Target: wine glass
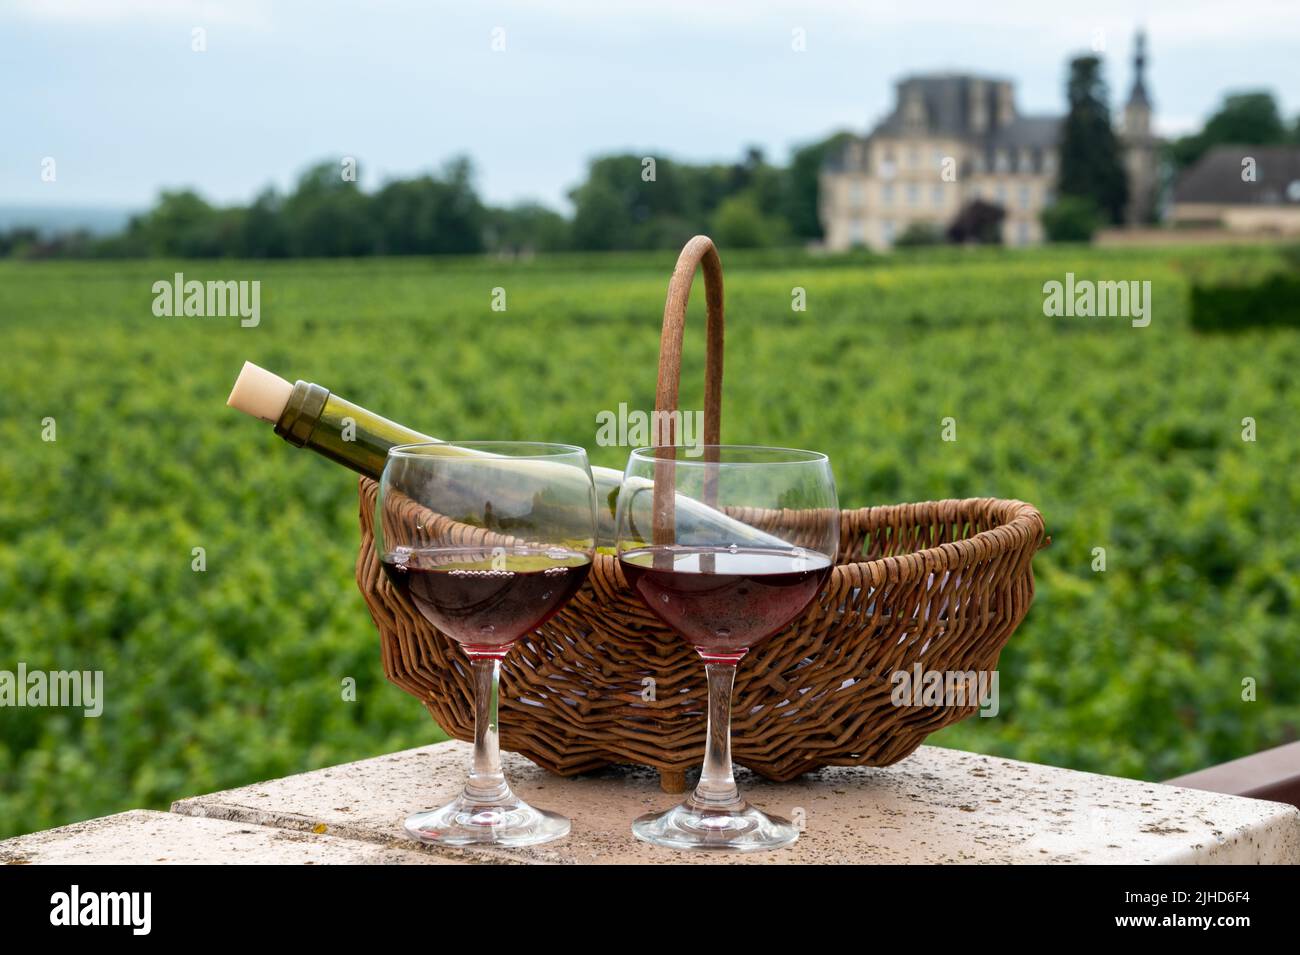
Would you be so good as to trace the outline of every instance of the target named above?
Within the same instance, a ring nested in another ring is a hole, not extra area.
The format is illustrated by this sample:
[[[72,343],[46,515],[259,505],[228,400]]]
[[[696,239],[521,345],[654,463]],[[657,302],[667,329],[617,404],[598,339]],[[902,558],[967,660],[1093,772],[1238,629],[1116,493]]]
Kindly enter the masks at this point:
[[[708,721],[704,764],[697,787],[682,803],[664,812],[643,815],[632,824],[633,833],[639,840],[671,848],[751,851],[784,847],[798,840],[798,828],[786,820],[764,814],[741,798],[733,777],[730,749],[731,696],[737,666],[748,650],[794,621],[817,595],[831,572],[838,546],[839,514],[833,477],[826,455],[809,451],[747,446],[706,445],[683,458],[683,449],[669,446],[638,449],[630,454],[617,504],[617,556],[628,584],[655,615],[697,650],[704,662],[708,684]]]
[[[461,795],[445,806],[408,817],[405,830],[422,841],[451,846],[480,845],[525,846],[562,838],[571,830],[568,818],[530,806],[512,792],[501,770],[498,733],[499,666],[515,642],[543,624],[571,598],[587,578],[594,553],[596,517],[595,490],[585,450],[574,446],[517,442],[438,442],[392,447],[379,484],[374,535],[381,563],[391,583],[429,623],[461,645],[474,682],[475,728],[472,765]]]

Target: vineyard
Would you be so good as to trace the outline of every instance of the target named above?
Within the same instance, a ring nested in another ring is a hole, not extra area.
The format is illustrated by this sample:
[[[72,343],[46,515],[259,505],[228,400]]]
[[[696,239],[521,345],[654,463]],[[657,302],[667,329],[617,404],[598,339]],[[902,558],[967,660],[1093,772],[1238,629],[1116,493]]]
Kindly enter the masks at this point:
[[[0,262],[0,325],[4,332],[0,436],[0,669],[103,671],[103,712],[17,706],[0,709],[0,837],[430,742],[439,733],[419,704],[383,680],[375,632],[352,578],[358,534],[355,477],[225,407],[225,395],[245,358],[287,377],[313,380],[375,411],[442,438],[546,439],[589,446],[594,463],[621,468],[628,449],[597,446],[598,414],[653,407],[659,324],[672,254],[607,254],[507,262],[494,259],[32,263]],[[1158,780],[1300,736],[1300,382],[1300,329],[1266,325],[1198,333],[1187,318],[1192,281],[1249,280],[1289,267],[1271,247],[1126,250],[933,251],[882,259],[728,254],[723,440],[814,448],[831,454],[844,507],[973,495],[1021,498],[1041,508],[1054,543],[1037,557],[1038,598],[1001,658],[998,716],[967,719],[930,742],[1100,772]],[[1043,285],[1073,280],[1150,282],[1150,325],[1136,328],[1126,317],[1046,317]],[[260,319],[155,315],[153,284],[184,278],[260,281]],[[682,392],[684,409],[701,406],[703,293],[692,304]]]

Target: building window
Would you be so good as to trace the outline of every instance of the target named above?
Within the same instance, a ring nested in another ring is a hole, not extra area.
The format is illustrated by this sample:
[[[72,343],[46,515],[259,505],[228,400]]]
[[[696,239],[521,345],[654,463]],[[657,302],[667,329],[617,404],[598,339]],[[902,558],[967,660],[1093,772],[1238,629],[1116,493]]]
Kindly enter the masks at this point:
[[[944,157],[943,149],[935,148],[932,152],[932,161],[933,165],[936,170],[942,170]]]
[[[858,246],[865,244],[865,232],[864,223],[862,219],[856,217],[850,220],[849,227],[849,237],[851,245]]]
[[[895,232],[894,222],[891,220],[884,220],[882,224],[882,237],[885,244],[892,244],[894,240]]]
[[[917,168],[920,163],[919,151],[915,147],[908,149],[908,156],[907,160],[909,168]]]
[[[894,196],[894,187],[892,183],[885,183],[882,187],[882,196],[883,204],[888,206],[893,204]]]
[[[932,204],[937,208],[942,208],[945,204],[945,191],[943,185],[935,185],[932,189]]]
[[[893,152],[891,148],[886,148],[881,151],[879,166],[880,176],[887,179],[893,177],[896,170]]]
[[[995,171],[1004,173],[1009,171],[1010,163],[1008,154],[1006,150],[998,149],[995,154]]]
[[[920,187],[915,183],[910,183],[907,187],[907,194],[908,204],[912,206],[919,205],[920,199]]]
[[[1030,228],[1029,223],[1021,221],[1017,227],[1017,243],[1024,246],[1030,242]]]
[[[1041,168],[1043,173],[1051,174],[1055,169],[1056,159],[1054,151],[1048,149],[1043,151],[1041,159]]]
[[[863,206],[864,192],[862,182],[854,180],[850,185],[849,192],[849,197],[850,205],[856,208]]]
[[[1019,201],[1021,209],[1028,210],[1031,205],[1031,190],[1029,186],[1024,185],[1019,188]]]
[[[1007,202],[1007,189],[1005,184],[999,183],[996,188],[996,199],[999,205],[1005,206]]]

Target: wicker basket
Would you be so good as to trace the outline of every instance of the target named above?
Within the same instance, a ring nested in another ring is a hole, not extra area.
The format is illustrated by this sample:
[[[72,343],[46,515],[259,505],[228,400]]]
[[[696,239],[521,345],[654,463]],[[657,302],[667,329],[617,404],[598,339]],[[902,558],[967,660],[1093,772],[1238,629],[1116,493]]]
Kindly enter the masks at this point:
[[[912,753],[930,733],[973,714],[979,703],[962,706],[894,706],[891,675],[920,663],[926,671],[989,671],[1033,599],[1032,555],[1045,543],[1043,518],[1033,506],[1017,501],[983,498],[842,510],[839,555],[828,585],[800,619],[750,652],[739,666],[733,699],[732,748],[735,761],[771,779],[785,781],[826,765],[888,765]],[[501,745],[558,774],[572,775],[613,763],[643,764],[659,769],[664,790],[682,792],[686,771],[702,762],[707,697],[704,670],[696,653],[652,616],[626,584],[616,559],[598,553],[587,583],[560,613],[512,650],[502,666]],[[379,631],[384,672],[392,683],[423,701],[439,725],[457,739],[473,739],[473,686],[462,651],[395,593],[379,567],[372,531],[377,484],[360,479],[361,544],[356,579]],[[718,253],[707,237],[696,237],[684,248],[670,283],[662,334],[657,408],[676,409],[686,304],[697,265],[705,272],[708,318],[704,443],[718,443],[723,341],[722,274]],[[745,519],[773,532],[797,533],[778,511],[759,516],[747,511]],[[643,699],[647,678],[654,679],[654,699]]]

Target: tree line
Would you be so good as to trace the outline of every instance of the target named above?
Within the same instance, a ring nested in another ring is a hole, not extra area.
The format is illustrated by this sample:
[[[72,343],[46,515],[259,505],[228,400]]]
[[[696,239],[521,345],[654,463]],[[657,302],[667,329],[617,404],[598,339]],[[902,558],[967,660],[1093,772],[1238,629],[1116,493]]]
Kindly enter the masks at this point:
[[[458,157],[432,173],[387,182],[369,193],[360,187],[355,162],[346,158],[321,161],[306,170],[287,194],[268,187],[248,205],[214,206],[193,190],[164,191],[152,209],[134,217],[120,234],[97,237],[84,232],[45,238],[30,228],[0,233],[0,256],[239,258],[352,257],[377,255],[506,254],[677,248],[692,235],[705,230],[729,249],[805,245],[822,238],[818,212],[818,180],[823,161],[852,135],[841,132],[794,149],[786,166],[770,164],[760,149],[750,147],[736,162],[695,164],[634,154],[608,155],[591,160],[585,180],[570,192],[571,217],[536,202],[500,207],[486,204],[476,190],[470,160]],[[1084,56],[1070,61],[1056,203],[1042,214],[1048,238],[1060,241],[1087,240],[1102,223],[1120,223],[1127,198],[1127,184],[1098,57]],[[1165,144],[1166,185],[1215,145],[1300,143],[1300,118],[1288,126],[1270,92],[1229,94],[1201,131]],[[1001,209],[978,201],[962,211],[945,236],[952,241],[999,241]],[[944,241],[945,233],[932,229],[900,238],[901,246]]]
[[[586,179],[569,193],[574,213],[568,217],[537,202],[498,207],[484,202],[476,189],[470,160],[458,157],[433,173],[389,181],[373,191],[362,190],[354,161],[345,158],[320,161],[306,170],[287,194],[268,187],[248,205],[216,206],[191,189],[163,192],[151,210],[133,217],[120,234],[98,237],[82,232],[47,238],[28,228],[0,234],[0,255],[90,257],[266,258],[557,252],[673,248],[706,229],[728,247],[746,248],[807,243],[821,237],[817,211],[817,178],[826,152],[849,134],[841,133],[794,150],[788,166],[773,165],[754,147],[734,163],[690,164],[668,158],[623,154],[600,157],[590,163]]]

